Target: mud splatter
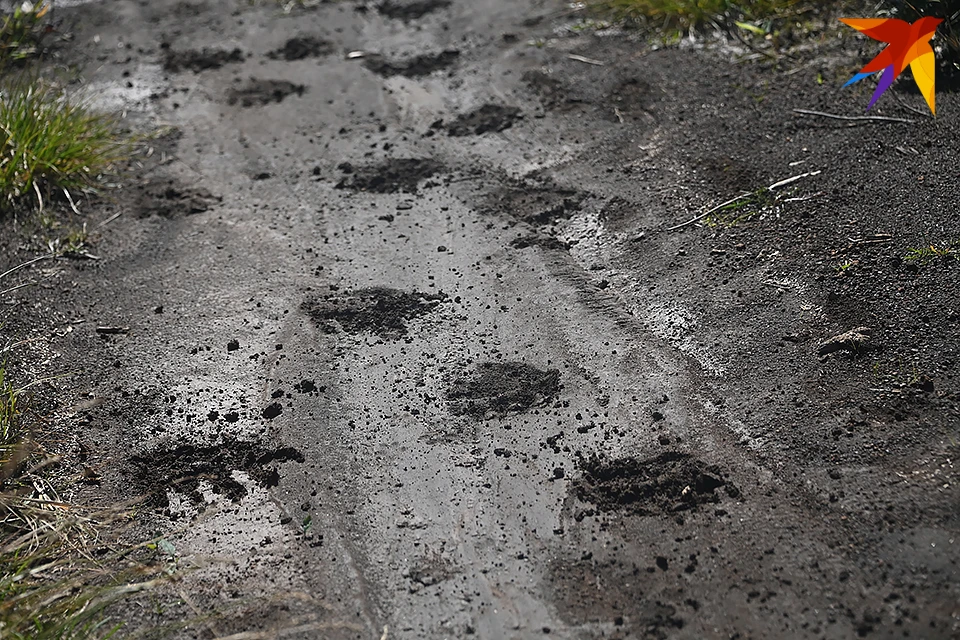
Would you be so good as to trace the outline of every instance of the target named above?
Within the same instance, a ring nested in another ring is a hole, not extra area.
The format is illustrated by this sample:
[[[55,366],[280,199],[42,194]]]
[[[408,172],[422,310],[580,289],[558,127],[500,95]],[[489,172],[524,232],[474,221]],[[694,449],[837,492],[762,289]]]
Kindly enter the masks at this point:
[[[231,476],[234,471],[244,471],[255,481],[265,487],[275,486],[279,480],[279,471],[276,464],[293,461],[301,463],[306,459],[299,450],[289,447],[269,449],[258,443],[224,438],[221,444],[210,446],[201,446],[189,444],[133,456],[130,460],[132,464],[131,480],[136,490],[150,494],[149,503],[164,508],[168,503],[165,489],[170,488],[187,495],[197,504],[203,504],[204,500],[199,489],[201,481],[206,481],[216,492],[236,502],[247,494],[247,490]]]
[[[373,333],[385,339],[397,339],[407,334],[407,322],[432,311],[447,298],[444,294],[430,294],[419,292],[406,292],[389,288],[376,287],[357,290],[351,293],[307,300],[302,305],[303,310],[326,333],[335,333],[338,329],[353,334],[365,332]]]
[[[446,129],[451,136],[481,135],[488,132],[499,132],[510,128],[521,116],[520,108],[493,104],[486,104],[468,113],[462,114]]]
[[[310,57],[314,57],[328,55],[334,52],[334,47],[332,43],[319,37],[306,35],[302,35],[291,38],[281,47],[268,53],[267,56],[272,59],[280,59],[288,61],[301,60]]]
[[[485,416],[489,413],[503,415],[512,412],[523,411],[550,401],[557,397],[560,389],[560,375],[557,369],[542,370],[526,364],[517,362],[498,363],[488,362],[479,364],[474,371],[453,381],[446,394],[451,412],[457,415]]]
[[[365,59],[364,64],[371,71],[384,77],[389,77],[399,75],[412,78],[428,75],[436,71],[450,67],[455,63],[461,53],[457,50],[451,49],[435,54],[428,54],[420,55],[404,61],[389,61],[379,55],[370,55]]]
[[[736,488],[726,482],[719,467],[706,465],[689,454],[678,452],[667,452],[650,459],[642,460],[632,457],[610,460],[594,456],[580,461],[581,477],[572,482],[571,491],[581,501],[592,503],[601,512],[622,511],[639,515],[666,514],[695,509],[704,504],[720,502],[717,490],[722,487],[733,497],[740,495]]]
[[[537,226],[547,226],[564,219],[568,219],[579,210],[586,194],[575,190],[558,186],[549,181],[542,184],[529,184],[515,180],[487,197],[486,206],[496,212],[516,218],[524,222]]]
[[[186,70],[197,72],[214,69],[218,69],[229,63],[238,63],[244,61],[244,54],[238,47],[230,51],[203,48],[205,49],[199,50],[174,51],[167,49],[164,58],[163,67],[166,71],[176,73]]]
[[[221,197],[215,195],[203,187],[187,187],[172,179],[165,179],[159,181],[135,187],[135,207],[138,217],[145,218],[154,215],[166,218],[173,218],[205,212],[222,201]]]
[[[395,193],[401,191],[416,192],[419,183],[439,173],[444,168],[439,163],[428,159],[401,158],[389,160],[380,164],[356,167],[349,163],[343,163],[337,167],[346,175],[335,188],[382,193]]]
[[[416,20],[428,14],[441,9],[451,6],[451,0],[421,0],[413,2],[401,3],[388,0],[378,5],[377,9],[380,14],[392,19],[398,19],[406,21]]]
[[[230,89],[227,94],[228,104],[233,105],[239,104],[244,107],[260,106],[276,102],[280,102],[292,94],[301,95],[306,91],[306,86],[283,80],[267,80],[251,78],[246,85],[240,88]]]

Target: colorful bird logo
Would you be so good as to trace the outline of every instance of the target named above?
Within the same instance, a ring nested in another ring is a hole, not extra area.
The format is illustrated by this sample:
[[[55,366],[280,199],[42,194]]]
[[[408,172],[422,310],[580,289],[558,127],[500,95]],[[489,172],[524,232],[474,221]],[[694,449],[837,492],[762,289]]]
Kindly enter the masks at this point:
[[[942,19],[931,17],[924,17],[911,24],[899,19],[860,19],[840,18],[842,22],[872,38],[871,39],[890,44],[843,86],[848,86],[876,72],[881,72],[879,83],[868,105],[868,111],[905,68],[909,64],[915,81],[931,110],[935,116],[935,60],[934,53],[929,43]]]

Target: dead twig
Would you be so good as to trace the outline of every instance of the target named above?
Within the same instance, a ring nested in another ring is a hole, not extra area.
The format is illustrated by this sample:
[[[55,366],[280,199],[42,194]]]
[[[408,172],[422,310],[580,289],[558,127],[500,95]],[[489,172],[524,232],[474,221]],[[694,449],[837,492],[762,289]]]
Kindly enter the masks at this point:
[[[773,191],[779,188],[790,184],[806,177],[818,175],[822,170],[817,170],[797,175],[775,182],[764,189],[756,192],[744,192],[737,196],[716,206],[709,210],[687,221],[667,229],[667,231],[674,231],[692,224],[721,209],[737,202],[743,199],[764,191]]]
[[[99,326],[96,329],[96,333],[104,335],[108,335],[125,334],[129,333],[130,327]]]
[[[54,257],[53,253],[47,255],[41,256],[21,264],[8,270],[0,275],[0,280],[22,268],[24,268],[42,260],[49,259]]]
[[[569,54],[567,57],[572,60],[581,62],[597,66],[604,66],[605,62],[598,60],[575,54]]]
[[[822,112],[803,109],[793,109],[792,112],[804,115],[815,116],[846,121],[870,121],[895,122],[912,124],[916,121],[902,118],[879,116],[846,116]]]

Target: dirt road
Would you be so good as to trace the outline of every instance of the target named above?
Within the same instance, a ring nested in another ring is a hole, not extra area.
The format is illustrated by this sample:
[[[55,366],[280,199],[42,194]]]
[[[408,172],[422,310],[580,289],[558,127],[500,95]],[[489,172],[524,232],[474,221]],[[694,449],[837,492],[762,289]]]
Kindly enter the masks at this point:
[[[284,628],[285,638],[960,638],[958,306],[960,262],[946,258],[922,264],[902,259],[911,248],[957,239],[959,98],[941,91],[936,121],[916,113],[923,100],[902,81],[873,113],[913,122],[849,122],[792,113],[793,108],[859,115],[873,88],[839,88],[868,52],[854,37],[768,62],[739,60],[730,49],[682,46],[655,50],[627,34],[575,29],[581,18],[560,3],[492,0],[370,4],[337,1],[285,14],[273,5],[117,0],[65,9],[75,35],[70,51],[96,100],[143,130],[171,126],[117,197],[89,214],[93,223],[123,213],[100,232],[97,262],[61,265],[63,322],[84,319],[53,348],[94,362],[68,388],[89,401],[80,438],[104,481],[84,493],[92,500],[151,494],[144,525],[169,539],[184,575],[177,600],[124,611],[133,628],[216,610],[223,616],[195,623],[185,638]],[[738,211],[757,214],[736,224],[674,226],[729,198],[810,173]],[[866,348],[817,356],[820,342],[861,325],[873,330]],[[130,327],[127,334],[98,335],[97,325]]]

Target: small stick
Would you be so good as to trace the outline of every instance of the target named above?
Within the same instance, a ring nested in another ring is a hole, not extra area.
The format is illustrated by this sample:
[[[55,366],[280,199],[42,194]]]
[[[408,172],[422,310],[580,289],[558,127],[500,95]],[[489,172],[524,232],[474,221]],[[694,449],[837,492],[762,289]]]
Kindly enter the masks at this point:
[[[42,260],[52,258],[53,254],[44,255],[16,266],[1,274],[0,275],[0,280],[20,269]]]
[[[814,171],[801,174],[797,175],[777,182],[766,188],[771,191],[794,182],[803,178],[820,174],[822,170],[818,170]]]
[[[602,61],[575,54],[569,54],[567,57],[572,60],[581,62],[597,66],[603,66],[605,63]]]
[[[106,219],[98,224],[94,230],[102,228],[122,215],[123,211],[121,210]]]
[[[673,231],[684,227],[694,223],[713,213],[750,195],[750,193],[745,192],[699,215],[692,219],[680,224],[674,226],[667,229],[667,231]]]
[[[792,111],[799,114],[806,115],[817,116],[847,121],[875,121],[896,122],[914,124],[915,120],[900,118],[880,116],[847,116],[832,114],[828,113],[803,109],[793,109]]]
[[[736,202],[755,193],[744,192],[738,196],[727,201],[685,222],[674,226],[667,229],[667,231],[673,231],[685,227],[698,221],[720,209]],[[822,170],[818,170],[809,172],[778,181],[766,187],[765,191],[772,191],[778,188],[792,183],[803,178],[820,174]]]

